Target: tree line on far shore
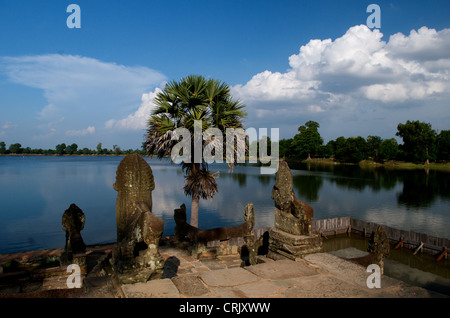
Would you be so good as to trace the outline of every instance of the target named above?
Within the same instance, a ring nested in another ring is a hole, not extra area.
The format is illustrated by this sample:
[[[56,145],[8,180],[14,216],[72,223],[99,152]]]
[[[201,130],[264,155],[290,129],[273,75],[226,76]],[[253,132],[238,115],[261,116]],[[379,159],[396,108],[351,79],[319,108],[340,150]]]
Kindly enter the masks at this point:
[[[383,139],[378,136],[369,136],[366,138],[359,136],[346,138],[342,136],[325,144],[318,131],[319,127],[318,123],[313,121],[309,121],[298,128],[299,133],[292,138],[280,140],[279,145],[280,158],[293,159],[332,158],[339,162],[352,163],[358,163],[364,160],[372,160],[376,162],[382,163],[386,161],[404,161],[416,163],[443,162],[450,161],[450,130],[435,131],[429,123],[408,120],[405,124],[398,124],[396,136],[400,137],[403,141],[403,144],[398,144],[395,138]]]
[[[317,122],[309,121],[298,128],[299,132],[292,138],[279,140],[279,152],[280,158],[301,160],[317,158],[328,159],[332,158],[338,162],[355,163],[365,160],[371,160],[382,163],[386,161],[404,161],[418,163],[433,162],[450,162],[450,130],[443,130],[439,132],[433,130],[431,124],[418,121],[408,121],[404,124],[398,124],[396,136],[402,138],[404,144],[398,144],[395,138],[383,139],[378,136],[369,136],[365,138],[359,136],[346,138],[342,136],[325,144],[318,130],[320,126]],[[5,142],[0,141],[0,154],[31,154],[54,155],[124,155],[132,153],[147,154],[144,148],[123,150],[118,145],[113,145],[113,149],[103,148],[99,142],[95,150],[85,148],[79,149],[78,145],[74,143],[68,146],[64,143],[56,145],[55,149],[32,149],[28,147],[24,148],[18,143],[12,144],[7,148]],[[257,144],[267,143],[267,149],[270,155],[271,139],[265,136]]]
[[[122,150],[118,145],[113,145],[113,149],[102,148],[102,143],[98,143],[98,144],[95,150],[90,149],[85,147],[86,148],[79,149],[78,145],[74,143],[67,145],[64,143],[56,145],[54,149],[32,149],[29,147],[23,148],[20,143],[16,143],[12,144],[7,148],[5,142],[1,141],[0,144],[0,154],[19,154],[52,155],[124,155],[134,153],[138,153],[144,155],[147,153],[142,149],[134,149]]]

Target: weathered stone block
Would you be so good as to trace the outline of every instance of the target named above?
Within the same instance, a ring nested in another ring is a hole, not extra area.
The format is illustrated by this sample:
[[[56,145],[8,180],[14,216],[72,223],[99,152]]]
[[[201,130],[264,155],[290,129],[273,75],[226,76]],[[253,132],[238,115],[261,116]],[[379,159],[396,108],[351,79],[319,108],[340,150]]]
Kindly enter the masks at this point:
[[[287,233],[297,235],[301,235],[311,233],[311,219],[299,218],[294,216],[293,214],[284,212],[276,208],[275,213],[275,228],[279,229]]]
[[[192,226],[186,222],[186,208],[183,203],[179,209],[174,209],[174,218],[176,225],[174,235],[179,245],[184,245],[191,255],[196,258],[203,258],[211,256],[234,254],[245,243],[244,238],[249,235],[253,235],[252,229],[255,223],[254,207],[252,203],[246,205],[244,212],[244,223],[240,225],[232,227],[225,227],[203,230]]]

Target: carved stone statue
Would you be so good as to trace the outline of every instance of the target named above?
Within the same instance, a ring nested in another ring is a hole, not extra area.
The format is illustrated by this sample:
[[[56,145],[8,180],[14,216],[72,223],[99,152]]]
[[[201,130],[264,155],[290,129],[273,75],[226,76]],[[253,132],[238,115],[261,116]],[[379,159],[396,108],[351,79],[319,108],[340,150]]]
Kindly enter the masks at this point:
[[[275,184],[272,190],[272,198],[275,204],[275,226],[269,232],[269,253],[274,258],[280,258],[279,255],[292,259],[298,258],[310,253],[320,251],[322,244],[321,240],[319,236],[311,233],[311,225],[314,212],[311,206],[295,197],[293,189],[293,177],[288,165],[285,161],[281,161],[275,179]]]
[[[85,223],[85,216],[82,210],[75,204],[71,204],[69,208],[65,211],[62,217],[62,221],[63,229],[66,233],[65,256],[70,262],[73,258],[73,254],[83,253],[86,249],[86,246],[81,235],[81,231],[84,227]]]
[[[116,203],[117,243],[112,255],[112,264],[117,275],[122,283],[144,282],[150,279],[159,278],[162,274],[164,263],[158,249],[164,226],[163,220],[155,216],[152,212],[152,192],[155,187],[154,179],[151,168],[143,158],[137,154],[126,155],[118,167],[114,189],[118,191]]]
[[[370,239],[367,251],[371,254],[373,258],[373,262],[379,265],[382,273],[384,272],[384,265],[383,258],[389,255],[390,249],[389,239],[382,226],[378,226],[376,230],[372,234]]]
[[[390,246],[389,239],[387,235],[382,226],[378,226],[376,230],[372,232],[370,239],[369,239],[367,251],[370,253],[362,257],[346,258],[345,259],[365,267],[369,266],[371,264],[376,264],[380,266],[381,274],[385,273],[384,272],[384,265],[383,258],[389,255],[390,251]]]
[[[286,162],[281,161],[276,176],[275,184],[272,190],[272,194],[271,196],[275,204],[275,224],[277,228],[294,235],[306,235],[311,233],[311,224],[313,216],[313,211],[312,207],[296,198],[292,187],[293,185],[293,179],[292,174]]]

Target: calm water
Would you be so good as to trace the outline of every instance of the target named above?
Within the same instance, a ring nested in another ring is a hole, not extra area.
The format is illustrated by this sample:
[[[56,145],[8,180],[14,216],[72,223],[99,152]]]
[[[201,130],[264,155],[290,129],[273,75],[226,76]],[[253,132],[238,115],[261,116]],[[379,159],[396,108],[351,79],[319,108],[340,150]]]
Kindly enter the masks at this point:
[[[0,253],[49,248],[63,247],[65,237],[61,222],[62,215],[72,202],[77,204],[86,214],[86,224],[82,234],[84,241],[88,244],[112,242],[116,240],[115,210],[116,192],[112,186],[115,181],[116,169],[123,157],[68,157],[38,156],[16,157],[0,156]],[[297,197],[314,207],[316,219],[347,216],[390,226],[396,228],[421,232],[443,237],[450,237],[450,173],[418,170],[410,171],[388,171],[384,169],[362,169],[356,166],[341,166],[309,167],[302,165],[292,170],[294,177],[294,190]],[[274,221],[274,205],[270,196],[275,179],[274,175],[261,175],[258,167],[236,167],[233,173],[229,173],[226,165],[210,165],[211,171],[220,171],[218,182],[220,192],[211,200],[202,200],[200,206],[199,228],[208,228],[242,224],[244,208],[248,202],[254,202],[256,214],[256,228],[272,226]],[[187,206],[189,220],[190,198],[185,196],[183,191],[184,177],[180,167],[163,160],[145,158],[154,172],[156,188],[153,192],[153,213],[165,221],[164,235],[172,234],[174,229],[173,210],[183,203]]]

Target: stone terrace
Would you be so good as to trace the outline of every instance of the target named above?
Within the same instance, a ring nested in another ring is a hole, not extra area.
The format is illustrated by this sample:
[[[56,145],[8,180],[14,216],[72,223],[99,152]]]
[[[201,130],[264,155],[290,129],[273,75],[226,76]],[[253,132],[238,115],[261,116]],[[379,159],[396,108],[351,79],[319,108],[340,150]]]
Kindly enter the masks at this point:
[[[58,266],[30,271],[28,275],[25,270],[0,274],[0,297],[27,297],[120,298],[296,298],[408,298],[417,297],[424,298],[447,297],[422,288],[411,286],[386,276],[382,276],[380,289],[370,289],[365,285],[369,273],[361,266],[327,253],[310,254],[296,261],[290,260],[272,260],[260,255],[259,260],[265,263],[242,267],[243,261],[238,254],[226,255],[208,259],[195,259],[185,251],[169,245],[159,247],[165,262],[164,271],[161,279],[140,283],[122,285],[115,278],[108,264],[108,257],[113,245],[87,247],[87,271],[83,281],[83,288],[67,289],[66,282],[68,275],[63,268]],[[32,255],[41,257],[51,255],[57,257],[62,249],[57,250],[0,255],[0,263],[17,259],[24,260]],[[41,279],[32,279],[39,276]]]

